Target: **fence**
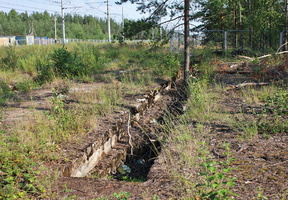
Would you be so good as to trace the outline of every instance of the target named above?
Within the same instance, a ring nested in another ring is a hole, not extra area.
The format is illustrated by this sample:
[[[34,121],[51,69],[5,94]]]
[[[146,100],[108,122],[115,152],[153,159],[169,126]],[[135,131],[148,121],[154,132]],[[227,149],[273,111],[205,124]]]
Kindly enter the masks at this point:
[[[209,30],[205,31],[191,31],[190,35],[191,39],[191,46],[198,48],[205,47],[209,47],[215,49],[221,49],[225,51],[232,49],[240,49],[238,48],[249,49],[255,51],[263,52],[270,51],[268,52],[275,51],[283,44],[283,37],[284,33],[276,30],[262,31],[240,30]],[[13,41],[7,37],[3,37],[0,41],[0,46],[5,46],[13,44],[20,45],[29,45],[33,44],[40,45],[49,45],[57,43],[63,43],[63,39],[56,40],[49,38],[35,38],[33,37],[17,39],[17,37],[14,43]],[[180,32],[176,32],[170,36],[170,45],[171,51],[180,51],[184,46],[184,42],[183,33]],[[67,37],[65,43],[79,42],[83,42],[102,43],[109,42],[106,40],[98,40],[68,39]],[[149,41],[151,40],[125,40],[125,42],[140,42]]]
[[[198,48],[204,47],[208,47],[216,49],[221,49],[225,51],[232,49],[237,49],[241,48],[245,49],[249,49],[261,52],[270,51],[276,51],[283,43],[283,37],[284,33],[276,30],[261,31],[241,30],[226,30],[228,31],[220,30],[209,30],[205,31],[192,31],[190,34],[190,38],[191,46]],[[183,47],[183,43],[184,39],[182,33],[174,33],[170,38],[170,45],[171,51],[179,51]]]

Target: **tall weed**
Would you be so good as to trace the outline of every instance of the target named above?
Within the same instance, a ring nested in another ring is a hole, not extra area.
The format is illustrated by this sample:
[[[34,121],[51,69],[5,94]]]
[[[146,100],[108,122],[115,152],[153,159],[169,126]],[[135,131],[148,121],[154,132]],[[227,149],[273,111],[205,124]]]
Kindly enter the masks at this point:
[[[19,57],[18,53],[16,51],[16,47],[14,46],[6,46],[8,47],[4,47],[4,54],[3,58],[1,55],[1,64],[4,69],[16,69],[17,63],[17,61]]]
[[[217,114],[215,111],[217,106],[216,105],[216,101],[218,94],[214,92],[211,92],[208,86],[209,80],[205,78],[203,79],[194,78],[189,84],[187,90],[187,91],[189,95],[189,99],[187,103],[187,108],[188,108],[185,114],[189,117],[203,123],[210,120],[217,118]]]
[[[213,159],[210,154],[209,147],[209,142],[213,136],[209,128],[209,123],[213,122],[217,117],[216,110],[212,102],[218,99],[216,92],[209,89],[209,80],[201,78],[192,80],[187,87],[187,92],[189,95],[189,99],[186,104],[187,109],[185,113],[177,118],[169,117],[165,119],[166,124],[163,129],[170,133],[165,143],[167,143],[164,150],[165,160],[167,165],[171,171],[172,176],[185,188],[185,199],[230,199],[230,196],[237,196],[231,191],[231,187],[234,185],[235,179],[230,174],[231,169],[229,166],[231,156],[227,157],[227,160],[219,162]],[[229,149],[227,149],[227,156],[229,153]]]

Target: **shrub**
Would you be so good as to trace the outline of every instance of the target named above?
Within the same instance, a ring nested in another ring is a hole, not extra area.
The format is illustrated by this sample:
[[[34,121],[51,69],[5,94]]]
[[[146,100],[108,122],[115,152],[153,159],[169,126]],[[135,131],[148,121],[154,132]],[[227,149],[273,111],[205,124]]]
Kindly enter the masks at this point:
[[[5,47],[4,50],[6,54],[6,56],[1,59],[1,62],[4,69],[15,69],[17,64],[18,57],[19,57],[17,53],[16,52],[16,48],[13,46],[7,46],[9,47]]]
[[[37,74],[38,74],[36,78],[35,79],[36,82],[41,85],[45,83],[46,82],[50,83],[53,79],[55,76],[55,74],[52,66],[53,65],[44,63],[40,60],[38,60],[36,66]]]
[[[78,57],[76,52],[73,54],[70,52],[64,47],[61,48],[57,49],[56,49],[51,56],[52,60],[54,63],[54,69],[57,75],[64,78],[78,76],[87,74],[87,67],[83,64],[81,62],[79,57]]]

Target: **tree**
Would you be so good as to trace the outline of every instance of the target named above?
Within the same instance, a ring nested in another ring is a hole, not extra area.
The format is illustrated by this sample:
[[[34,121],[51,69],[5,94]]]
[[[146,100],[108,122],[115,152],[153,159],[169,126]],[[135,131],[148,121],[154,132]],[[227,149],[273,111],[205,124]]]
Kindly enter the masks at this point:
[[[275,0],[205,0],[195,0],[199,8],[198,11],[192,14],[191,19],[198,20],[203,23],[194,29],[205,31],[206,42],[216,37],[206,30],[234,30],[232,40],[233,44],[243,46],[243,43],[250,44],[251,47],[262,48],[272,47],[273,40],[277,39],[280,31],[284,30],[284,26],[285,22],[283,13],[284,3],[283,1]],[[245,30],[249,31],[249,37],[243,38],[243,31],[239,36],[239,30]]]
[[[158,24],[158,26],[166,23],[175,22],[175,24],[171,31],[171,33],[175,29],[182,25],[181,21],[184,19],[184,42],[185,50],[184,57],[184,80],[187,81],[189,68],[190,64],[190,55],[189,34],[190,30],[189,26],[189,22],[190,0],[166,0],[162,1],[158,0],[147,1],[139,0],[120,0],[117,4],[125,3],[129,1],[132,3],[137,3],[138,7],[136,9],[142,13],[149,13],[150,15],[148,18],[139,20],[131,24],[136,25],[137,29],[139,26],[139,30],[135,31],[135,30],[129,32],[132,33],[132,32],[136,33],[143,29],[138,24],[150,25],[154,25]],[[165,22],[160,20],[165,17],[166,18]],[[146,28],[151,28],[151,26],[147,26]],[[133,29],[131,28],[127,28],[128,30]],[[130,25],[128,23],[127,27]]]
[[[32,23],[37,36],[54,38],[54,16],[50,15],[47,11],[43,12],[44,13],[34,12],[30,15],[27,14],[27,12],[18,14],[15,10],[11,10],[8,14],[0,11],[0,30],[2,35],[27,35],[32,27]],[[66,32],[69,37],[79,39],[96,39],[101,40],[106,38],[107,26],[105,20],[94,17],[90,15],[81,16],[79,15],[73,15],[67,14],[65,17],[67,28]],[[116,35],[120,35],[120,30],[121,26],[112,19],[111,20],[111,31]],[[58,27],[60,27],[61,16],[57,16]],[[61,28],[57,29],[57,34],[61,36]]]
[[[189,18],[190,2],[190,0],[185,0],[184,15],[184,78],[185,82],[187,82],[189,73],[190,59],[190,39],[189,34],[190,36]]]
[[[132,40],[136,39],[137,34],[138,34],[143,31],[148,32],[151,28],[155,27],[156,23],[152,21],[146,21],[142,19],[143,20],[136,20],[138,21],[132,20],[125,20],[124,27],[122,31],[122,33],[126,39],[132,39]]]

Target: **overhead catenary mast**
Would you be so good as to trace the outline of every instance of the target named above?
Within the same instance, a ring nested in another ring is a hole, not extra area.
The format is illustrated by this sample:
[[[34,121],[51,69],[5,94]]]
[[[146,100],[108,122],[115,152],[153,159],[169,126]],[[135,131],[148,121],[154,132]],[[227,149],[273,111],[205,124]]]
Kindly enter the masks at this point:
[[[124,22],[125,24],[124,19],[124,11],[122,6],[122,32],[124,28]],[[123,33],[122,39],[124,42],[125,38],[124,34]]]
[[[108,42],[111,42],[111,36],[110,21],[110,9],[109,0],[105,1],[107,2],[107,18],[108,32]]]
[[[62,22],[62,30],[63,44],[67,43],[66,42],[65,26],[64,12],[63,1],[64,0],[61,0],[61,8]]]
[[[60,1],[62,2],[56,1],[52,1],[55,3],[60,3],[61,9],[62,24],[62,32],[63,44],[67,43],[66,42],[65,28],[65,24],[64,11],[65,8],[63,6],[63,0]],[[56,27],[55,30],[56,32]],[[56,34],[55,35],[56,37]]]
[[[57,40],[57,20],[56,15],[55,13],[54,20],[54,34],[55,44]]]

